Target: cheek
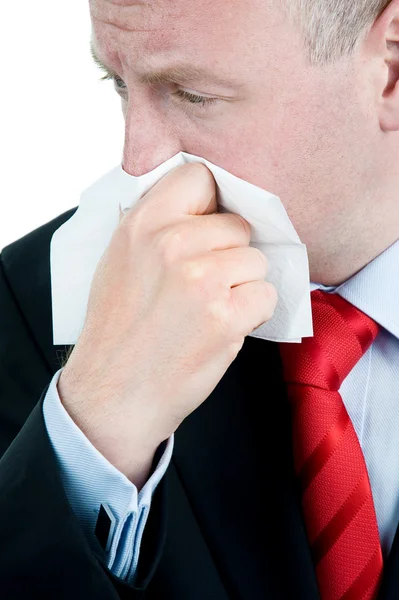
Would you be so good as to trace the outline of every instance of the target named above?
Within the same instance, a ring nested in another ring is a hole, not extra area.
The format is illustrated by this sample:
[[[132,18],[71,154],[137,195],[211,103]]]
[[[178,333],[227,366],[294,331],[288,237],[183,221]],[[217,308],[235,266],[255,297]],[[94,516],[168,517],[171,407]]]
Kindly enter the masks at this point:
[[[316,206],[324,212],[331,210],[331,206],[320,206],[319,198],[324,198],[331,193],[331,187],[344,185],[351,172],[356,152],[353,142],[353,125],[337,110],[329,106],[325,97],[319,103],[304,96],[296,100],[295,104],[283,106],[275,111],[272,118],[268,120],[267,126],[260,131],[254,139],[262,150],[258,160],[258,170],[263,165],[262,179],[256,184],[276,192],[280,197],[287,210],[308,210]]]
[[[251,111],[251,119],[243,114],[240,130],[227,137],[229,145],[225,145],[225,168],[240,177],[279,196],[302,241],[308,244],[324,240],[327,226],[339,229],[342,220],[359,193],[354,175],[358,170],[359,151],[363,142],[357,134],[360,126],[359,116],[354,109],[351,115],[342,114],[338,107],[329,105],[325,98],[317,102],[306,97],[296,99],[295,103],[275,105],[273,112],[260,108],[257,112]]]
[[[297,103],[288,106],[280,105],[271,108],[265,106],[253,107],[249,110],[243,107],[241,114],[227,129],[218,133],[218,144],[209,145],[210,155],[217,156],[217,146],[220,151],[220,159],[218,164],[235,175],[279,196],[282,191],[282,201],[288,204],[292,201],[288,190],[297,190],[303,187],[307,178],[310,162],[315,173],[321,167],[320,162],[321,148],[326,145],[321,142],[320,133],[315,126],[315,117],[305,104]]]

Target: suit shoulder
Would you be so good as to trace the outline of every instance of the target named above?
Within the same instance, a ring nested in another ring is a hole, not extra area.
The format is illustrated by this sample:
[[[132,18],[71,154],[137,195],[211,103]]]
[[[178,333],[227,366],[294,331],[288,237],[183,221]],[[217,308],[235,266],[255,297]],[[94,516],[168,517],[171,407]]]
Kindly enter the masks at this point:
[[[40,263],[40,259],[47,259],[47,255],[49,255],[50,243],[53,233],[74,214],[78,207],[74,207],[56,217],[3,248],[1,254],[3,263],[6,270],[23,268],[24,271],[29,268],[35,269]]]
[[[0,259],[3,269],[3,276],[12,298],[16,309],[22,314],[26,327],[54,371],[60,367],[55,354],[52,339],[51,271],[50,266],[50,245],[52,236],[56,230],[74,214],[78,207],[74,207],[3,248],[0,255]]]

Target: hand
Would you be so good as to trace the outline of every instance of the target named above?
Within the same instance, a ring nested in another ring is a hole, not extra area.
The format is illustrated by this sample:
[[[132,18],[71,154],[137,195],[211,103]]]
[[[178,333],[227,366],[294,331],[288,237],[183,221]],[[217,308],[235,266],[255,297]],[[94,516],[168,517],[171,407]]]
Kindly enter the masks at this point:
[[[139,487],[146,481],[156,447],[175,431],[182,421],[208,397],[239,352],[247,335],[272,317],[277,301],[276,289],[266,281],[267,260],[259,250],[250,246],[250,225],[237,214],[217,213],[215,181],[210,170],[199,162],[176,167],[164,177],[131,209],[122,217],[103,256],[99,262],[92,282],[84,327],[58,382],[58,388],[63,404],[80,428],[103,455]]]

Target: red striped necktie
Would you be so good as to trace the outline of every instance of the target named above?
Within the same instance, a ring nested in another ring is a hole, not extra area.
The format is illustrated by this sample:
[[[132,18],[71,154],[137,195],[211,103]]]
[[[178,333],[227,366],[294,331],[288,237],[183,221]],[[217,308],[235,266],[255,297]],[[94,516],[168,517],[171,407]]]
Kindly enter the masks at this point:
[[[375,511],[366,465],[357,436],[338,390],[346,377],[373,342],[379,331],[379,326],[370,318],[340,296],[318,291],[311,292],[314,332],[314,337],[303,339],[301,344],[281,343],[280,349],[292,412],[294,461],[301,488],[303,514],[322,600],[371,600],[376,598],[382,574],[383,561]]]

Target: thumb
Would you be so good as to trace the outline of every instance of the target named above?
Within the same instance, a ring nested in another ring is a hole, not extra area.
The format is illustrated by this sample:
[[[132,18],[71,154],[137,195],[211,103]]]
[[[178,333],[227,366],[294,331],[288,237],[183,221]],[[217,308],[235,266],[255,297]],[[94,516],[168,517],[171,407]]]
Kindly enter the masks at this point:
[[[205,210],[204,210],[202,214],[207,215],[216,213],[218,208],[217,203],[217,191],[215,186],[214,192],[209,201],[209,203]]]

